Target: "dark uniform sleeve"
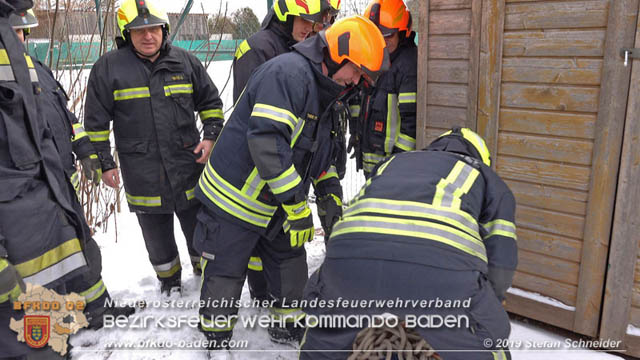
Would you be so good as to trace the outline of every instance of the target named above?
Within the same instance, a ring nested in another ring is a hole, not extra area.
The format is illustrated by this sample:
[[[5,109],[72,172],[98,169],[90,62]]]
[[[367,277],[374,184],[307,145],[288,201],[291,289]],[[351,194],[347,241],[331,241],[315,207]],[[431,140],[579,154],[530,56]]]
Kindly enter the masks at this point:
[[[403,67],[399,79],[399,84],[398,103],[401,122],[401,132],[398,136],[401,138],[396,143],[397,146],[406,151],[415,150],[416,138],[417,84],[417,67],[416,60],[406,59],[407,66]],[[407,147],[408,144],[412,144],[412,146]]]
[[[296,114],[301,113],[305,103],[305,96],[306,82],[292,72],[285,74],[274,71],[264,71],[259,78],[254,77],[252,81],[259,81],[255,95],[255,100],[248,126],[248,144],[251,155],[260,176],[268,185],[279,202],[288,203],[294,200],[299,201],[305,198],[301,176],[294,167],[292,157],[293,153],[291,144],[297,134],[300,120]]]
[[[102,170],[106,171],[117,167],[111,154],[111,146],[109,138],[110,132],[110,123],[113,117],[113,94],[112,90],[109,86],[105,63],[99,60],[93,67],[90,73],[87,88],[87,93],[85,103],[85,124],[86,132],[101,162]]]
[[[216,140],[223,126],[224,121],[224,117],[222,109],[223,104],[220,98],[218,90],[212,81],[201,62],[192,54],[188,54],[190,63],[193,70],[193,75],[192,82],[194,85],[194,98],[195,108],[198,112],[203,125],[203,139],[208,140]]]
[[[237,49],[234,57],[233,66],[233,75],[234,79],[233,98],[234,104],[236,103],[242,92],[247,84],[252,73],[255,69],[266,61],[265,53],[259,48],[252,48],[248,41],[249,40],[244,40]]]
[[[91,155],[96,153],[87,134],[83,127],[73,113],[69,113],[72,115],[73,121],[72,125],[73,129],[72,148],[75,155],[77,159],[82,159],[86,158]]]
[[[487,181],[487,190],[480,218],[481,233],[487,251],[488,263],[488,277],[499,299],[503,300],[507,290],[511,285],[514,273],[517,266],[517,253],[515,217],[516,202],[512,193],[500,178],[495,174],[491,181]]]
[[[337,196],[342,200],[342,189],[337,171],[335,166],[331,165],[328,170],[324,171],[317,179],[313,179],[313,181],[316,197],[320,198],[330,194],[333,194]]]

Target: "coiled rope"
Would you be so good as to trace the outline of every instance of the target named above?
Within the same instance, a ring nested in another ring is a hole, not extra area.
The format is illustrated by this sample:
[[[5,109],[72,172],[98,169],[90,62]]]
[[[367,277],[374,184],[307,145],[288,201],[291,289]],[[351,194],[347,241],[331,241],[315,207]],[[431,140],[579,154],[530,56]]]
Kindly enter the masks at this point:
[[[436,354],[434,349],[413,329],[405,329],[403,324],[399,323],[396,327],[391,328],[387,326],[372,328],[371,327],[364,329],[358,333],[353,344],[353,351],[347,360],[369,360],[380,359],[391,360],[393,355],[396,354],[398,360],[441,360],[440,356]]]

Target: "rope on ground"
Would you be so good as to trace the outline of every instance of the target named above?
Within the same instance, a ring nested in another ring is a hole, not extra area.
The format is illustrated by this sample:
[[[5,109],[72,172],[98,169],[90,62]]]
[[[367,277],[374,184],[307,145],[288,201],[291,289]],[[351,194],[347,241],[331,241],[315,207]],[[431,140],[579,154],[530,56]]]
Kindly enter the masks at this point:
[[[396,354],[398,360],[441,360],[432,347],[413,329],[406,329],[401,322],[396,327],[392,328],[385,326],[364,329],[358,333],[353,344],[353,351],[347,360],[369,360],[380,359],[391,360],[393,355]]]

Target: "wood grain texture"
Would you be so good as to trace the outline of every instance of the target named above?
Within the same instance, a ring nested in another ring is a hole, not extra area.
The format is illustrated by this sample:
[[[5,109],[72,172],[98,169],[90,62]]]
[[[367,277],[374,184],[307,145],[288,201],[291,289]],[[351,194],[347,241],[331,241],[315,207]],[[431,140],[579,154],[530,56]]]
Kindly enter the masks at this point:
[[[573,1],[551,2],[540,2],[517,4],[510,4],[506,6],[505,29],[510,30],[547,29],[580,28],[587,28],[606,27],[608,10],[608,1],[604,0],[596,0],[592,1]]]
[[[467,85],[455,84],[431,83],[427,93],[427,103],[430,105],[439,105],[461,107],[467,108]]]
[[[426,0],[430,2],[429,9],[432,10],[437,10],[458,9],[471,8],[471,4],[472,0]]]
[[[465,84],[469,84],[469,78],[470,68],[468,60],[430,60],[428,63],[428,70],[427,72],[428,76],[427,80],[431,82]]]
[[[506,107],[523,108],[547,110],[569,111],[582,112],[597,112],[598,106],[598,101],[600,89],[595,87],[560,86],[554,85],[543,85],[512,83],[505,83],[502,85],[501,98],[502,105]]]
[[[471,30],[471,9],[464,9],[462,10],[450,10],[436,11],[432,10],[429,19],[429,31],[431,35],[454,34],[469,34]]]
[[[624,141],[622,148],[615,206],[615,214],[612,231],[604,300],[600,333],[603,338],[623,339],[626,334],[626,322],[628,322],[632,297],[629,293],[633,282],[634,293],[640,283],[634,282],[634,278],[639,277],[638,270],[638,239],[640,232],[640,221],[638,213],[638,204],[640,204],[640,120],[640,60],[633,60],[623,136]],[[635,47],[640,47],[640,16],[636,23]]]
[[[465,108],[459,107],[449,107],[432,105],[427,108],[427,116],[430,127],[445,129],[455,126],[465,126],[467,112]]]
[[[556,326],[567,329],[571,329],[574,317],[574,312],[527,298],[507,293],[506,310],[509,312],[523,316],[537,319],[540,321]]]
[[[425,136],[425,132],[427,128],[427,105],[428,77],[429,39],[428,24],[430,0],[426,0],[419,3],[419,10],[421,15],[419,18],[418,31],[421,36],[419,38],[417,70],[418,79],[417,80],[417,96],[416,130],[416,142],[417,148],[423,148],[426,141]]]
[[[579,241],[561,236],[538,232],[520,227],[517,229],[518,241],[518,245],[519,249],[556,258],[564,259],[578,263],[580,260],[582,245],[581,241]]]
[[[470,37],[466,35],[430,35],[428,38],[428,53],[429,59],[469,59],[470,49]],[[422,39],[422,34],[419,38]]]
[[[525,227],[529,229],[559,235],[576,239],[581,239],[583,235],[584,217],[552,211],[533,208],[523,205],[518,205],[516,216],[517,225]]]
[[[587,139],[592,140],[595,136],[595,128],[596,114],[577,114],[555,111],[542,111],[502,108],[500,114],[500,130],[524,133],[544,135],[553,135],[566,137]]]
[[[574,306],[576,302],[577,289],[576,286],[563,283],[518,271],[515,272],[513,283],[513,287],[540,294],[557,300],[568,306]],[[538,318],[539,314],[537,316],[533,316],[533,318]]]
[[[516,197],[517,204],[548,210],[563,212],[575,215],[586,216],[586,206],[587,196],[586,192],[573,190],[564,189],[537,183],[527,183],[519,181],[509,180],[504,180]]]
[[[593,336],[597,334],[601,310],[606,269],[608,247],[611,233],[618,172],[627,99],[629,89],[630,69],[623,66],[619,53],[620,48],[633,46],[637,26],[638,0],[616,0],[611,2],[607,27],[603,73],[596,126],[593,162],[592,167],[598,176],[591,176],[589,187],[589,195],[580,275],[579,292],[574,329],[578,333]],[[628,317],[628,311],[624,315]]]
[[[558,84],[573,85],[600,85],[603,60],[593,59],[583,59],[575,58],[571,59],[551,58],[528,58],[519,57],[515,58],[507,58],[503,59],[503,82],[514,82]]]
[[[541,30],[539,31],[504,32],[504,56],[515,57],[539,57],[543,56],[550,57],[578,57],[582,56],[597,57],[602,57],[604,53],[605,30]]]
[[[569,164],[590,165],[593,145],[592,141],[588,140],[576,140],[553,138],[537,135],[527,135],[502,132],[499,135],[498,154],[510,155],[527,158],[560,162]]]
[[[569,189],[587,191],[589,187],[589,179],[591,171],[588,167],[555,163],[537,160],[517,158],[504,155],[498,157],[496,162],[498,174],[505,179],[518,180]]]
[[[547,256],[543,254],[530,252],[524,249],[520,249],[518,256],[518,270],[525,272],[532,275],[538,275],[548,279],[558,281],[563,283],[577,286],[578,280],[579,264],[575,262],[570,261],[554,257]]]
[[[479,89],[478,84],[479,80],[480,52],[481,33],[482,31],[481,25],[482,15],[482,0],[474,0],[472,4],[471,17],[470,41],[471,41],[469,66],[468,73],[469,74],[467,107],[467,114],[466,127],[467,127],[475,131],[477,124],[478,95]]]

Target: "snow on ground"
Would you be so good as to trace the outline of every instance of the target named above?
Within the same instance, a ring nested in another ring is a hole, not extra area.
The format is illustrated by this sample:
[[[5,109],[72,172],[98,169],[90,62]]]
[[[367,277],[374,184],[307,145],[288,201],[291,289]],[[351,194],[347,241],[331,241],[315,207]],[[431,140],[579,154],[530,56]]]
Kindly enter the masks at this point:
[[[162,299],[159,293],[159,285],[148,259],[141,232],[134,214],[128,212],[123,201],[124,212],[117,215],[117,240],[113,221],[105,233],[98,233],[95,237],[102,250],[103,264],[103,278],[113,299],[122,302],[147,301],[148,307],[138,311],[134,317],[139,321],[131,326],[106,328],[96,331],[85,330],[71,338],[73,358],[81,360],[160,359],[207,359],[206,351],[179,348],[179,341],[196,341],[204,339],[195,326],[184,325],[172,328],[162,328],[154,324],[157,319],[165,319],[169,316],[180,316],[197,322],[197,309],[192,306],[199,300],[200,279],[193,275],[184,238],[176,218],[175,225],[175,234],[181,255],[183,271],[182,276],[184,291],[182,298]],[[545,329],[513,320],[510,342],[525,350],[512,351],[513,360],[532,360],[553,358],[567,360],[600,360],[621,358],[614,355],[573,347],[568,349],[565,343],[566,339]],[[217,360],[236,359],[271,359],[292,360],[298,358],[297,350],[288,346],[275,344],[270,341],[266,329],[257,326],[245,328],[239,321],[234,328],[234,341],[248,342],[242,351],[214,353],[212,358]],[[221,93],[225,111],[225,118],[229,117],[232,104],[232,81],[229,77],[231,61],[213,62],[207,70]],[[355,196],[364,182],[362,173],[355,173],[354,162],[350,159],[343,184],[345,200]],[[306,244],[309,274],[319,267],[323,260],[325,251],[322,236],[316,236],[314,241]],[[138,345],[145,343],[156,347],[144,349],[108,349],[109,345],[117,342]],[[245,318],[256,315],[267,315],[267,311],[243,306],[238,316]],[[248,288],[245,284],[241,301],[246,302],[250,299]],[[531,294],[520,294],[517,289],[510,289],[521,295],[538,298]],[[89,73],[85,69],[82,74],[84,82]],[[319,225],[319,220],[316,215],[314,222]],[[162,322],[169,327],[174,324]],[[173,346],[162,346],[173,342]]]

